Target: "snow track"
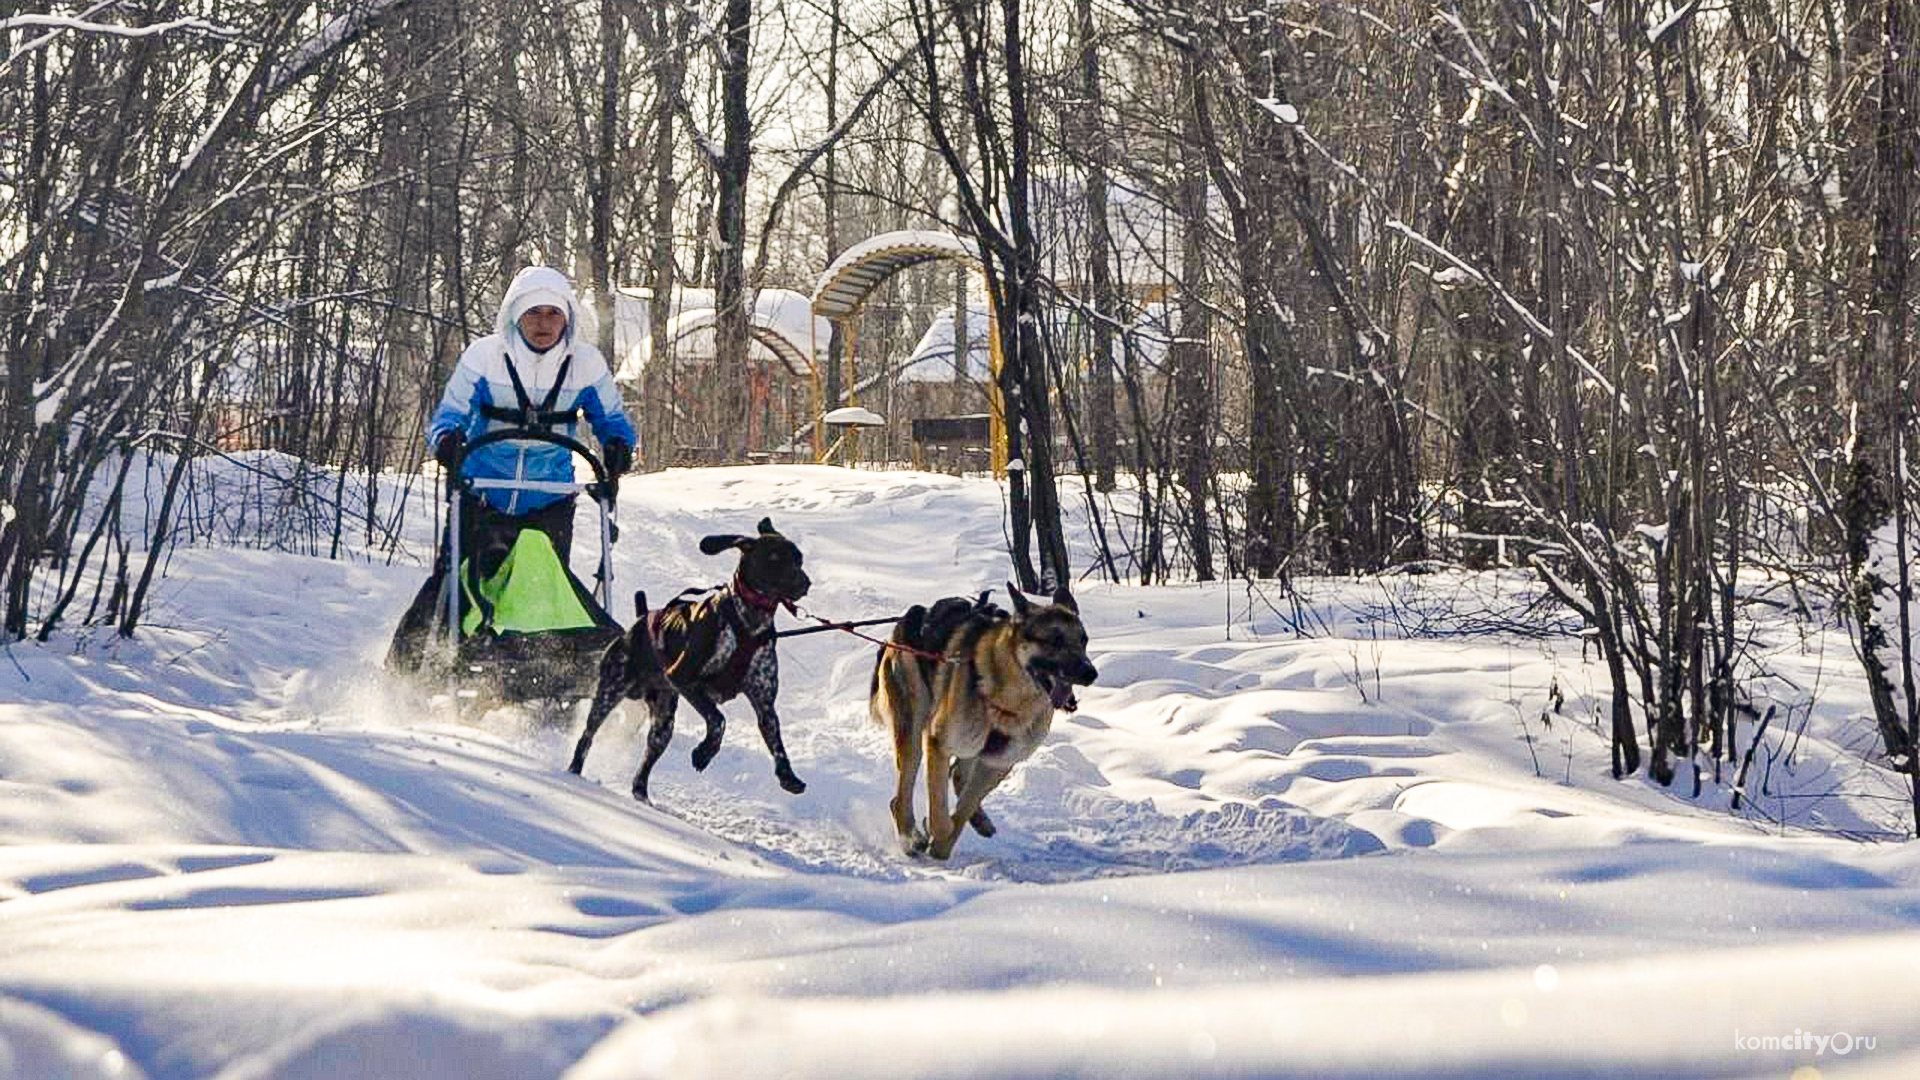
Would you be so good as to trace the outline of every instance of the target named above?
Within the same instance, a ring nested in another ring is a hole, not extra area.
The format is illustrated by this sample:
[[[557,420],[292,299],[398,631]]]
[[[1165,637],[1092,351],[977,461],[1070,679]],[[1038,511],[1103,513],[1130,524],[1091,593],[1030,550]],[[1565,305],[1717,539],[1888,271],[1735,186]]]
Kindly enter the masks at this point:
[[[645,807],[626,794],[645,736],[631,704],[603,728],[583,778],[566,771],[582,715],[502,708],[474,717],[377,673],[388,634],[422,570],[249,551],[175,551],[147,628],[132,642],[91,630],[13,646],[0,661],[0,1062],[0,1079],[296,1080],[345,1075],[457,1080],[625,1080],[644,1077],[1673,1076],[1914,1076],[1913,989],[1920,976],[1920,852],[1835,839],[1905,830],[1899,782],[1857,744],[1864,694],[1839,637],[1814,627],[1759,628],[1772,671],[1752,689],[1781,703],[1738,814],[1726,782],[1691,791],[1607,776],[1605,680],[1571,638],[1397,637],[1377,618],[1380,582],[1305,582],[1292,598],[1251,596],[1248,584],[1077,588],[1102,677],[988,803],[999,834],[963,837],[949,863],[901,855],[892,836],[890,741],[865,715],[873,645],[838,633],[783,640],[780,714],[804,795],[781,792],[747,705],[732,702],[724,747],[704,773],[687,762],[701,727],[685,709]],[[743,531],[766,515],[807,551],[817,614],[864,619],[1002,581],[999,489],[984,481],[806,467],[764,467],[634,476],[623,486],[618,615],[636,587],[657,598],[726,579],[732,560],[698,555],[701,534]],[[1431,583],[1443,600],[1525,609],[1513,578],[1461,574]],[[1794,1032],[1878,1038],[1871,1056],[1779,1047]],[[420,506],[412,540],[424,557],[434,508]],[[1396,631],[1429,610],[1400,591]]]

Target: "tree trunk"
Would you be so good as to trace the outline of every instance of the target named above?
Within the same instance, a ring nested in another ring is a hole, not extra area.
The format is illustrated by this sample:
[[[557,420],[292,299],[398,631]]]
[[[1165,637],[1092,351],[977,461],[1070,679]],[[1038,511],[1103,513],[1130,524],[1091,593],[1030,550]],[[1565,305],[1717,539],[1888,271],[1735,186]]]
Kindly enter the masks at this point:
[[[1176,211],[1182,233],[1179,324],[1170,351],[1174,397],[1173,418],[1174,458],[1185,502],[1182,516],[1196,580],[1211,581],[1215,576],[1207,504],[1214,468],[1213,455],[1214,431],[1210,370],[1211,315],[1206,301],[1205,236],[1208,225],[1207,163],[1201,153],[1200,117],[1205,107],[1202,69],[1196,52],[1190,50],[1182,55],[1183,95],[1181,152],[1183,156]]]
[[[1920,773],[1909,723],[1895,679],[1894,665],[1910,665],[1910,644],[1898,637],[1894,608],[1908,605],[1897,589],[1902,569],[1889,557],[1900,545],[1887,536],[1897,500],[1906,497],[1892,468],[1900,430],[1895,421],[1906,408],[1894,383],[1905,345],[1913,176],[1916,160],[1912,117],[1920,113],[1920,97],[1910,34],[1919,30],[1912,0],[1882,0],[1878,30],[1859,59],[1860,70],[1878,85],[1878,93],[1864,95],[1872,132],[1870,176],[1873,235],[1865,309],[1866,330],[1847,391],[1855,433],[1841,493],[1850,584],[1849,601],[1876,722],[1887,754],[1914,775],[1917,824],[1920,820]]]
[[[1291,404],[1281,387],[1283,356],[1288,368],[1295,366],[1293,333],[1281,313],[1285,304],[1277,286],[1281,270],[1277,256],[1285,225],[1278,201],[1281,120],[1245,96],[1245,88],[1273,84],[1275,40],[1257,36],[1232,42],[1223,51],[1240,72],[1239,93],[1224,103],[1239,116],[1241,160],[1237,171],[1230,168],[1206,89],[1196,85],[1194,110],[1200,140],[1215,187],[1228,212],[1244,326],[1243,343],[1248,372],[1248,454],[1249,488],[1246,501],[1244,562],[1249,575],[1266,578],[1280,572],[1294,546],[1292,482],[1295,432]]]
[[[680,392],[673,363],[674,349],[668,338],[674,296],[680,282],[674,236],[679,186],[675,163],[676,101],[682,94],[685,79],[684,18],[668,5],[643,5],[634,16],[651,54],[657,96],[649,125],[652,140],[649,148],[653,195],[647,274],[649,351],[641,383],[642,450],[648,469],[666,468],[674,463],[674,448],[680,437],[675,404]]]
[[[745,278],[746,198],[751,166],[751,117],[749,111],[752,0],[727,0],[723,28],[724,65],[720,73],[722,104],[722,149],[717,171],[715,320],[717,431],[727,460],[745,461],[752,416],[748,295]]]
[[[619,282],[615,281],[614,240],[615,193],[618,187],[618,154],[619,146],[622,54],[625,35],[619,12],[619,0],[600,0],[601,91],[593,172],[591,258],[600,337],[599,348],[610,364],[617,368],[619,361],[616,339],[615,297]]]
[[[1086,119],[1089,138],[1086,201],[1090,229],[1087,251],[1089,292],[1085,299],[1090,310],[1090,348],[1086,404],[1095,486],[1100,491],[1112,491],[1115,486],[1115,403],[1113,377],[1114,327],[1119,310],[1112,266],[1113,245],[1109,217],[1109,173],[1101,66],[1096,45],[1092,0],[1076,0],[1076,21],[1081,68],[1082,114]]]
[[[845,246],[842,236],[838,147],[827,148],[824,164],[824,181],[822,187],[826,257],[830,261],[839,256]],[[819,404],[820,414],[811,418],[815,424],[820,425],[821,415],[838,407],[844,394],[841,369],[846,345],[841,320],[833,320],[830,325],[822,384],[822,400]],[[838,102],[842,21],[842,0],[830,0],[829,52],[825,93],[828,131],[837,131],[840,122]],[[825,433],[816,431],[823,446]],[[819,357],[809,357],[816,363],[821,362]]]

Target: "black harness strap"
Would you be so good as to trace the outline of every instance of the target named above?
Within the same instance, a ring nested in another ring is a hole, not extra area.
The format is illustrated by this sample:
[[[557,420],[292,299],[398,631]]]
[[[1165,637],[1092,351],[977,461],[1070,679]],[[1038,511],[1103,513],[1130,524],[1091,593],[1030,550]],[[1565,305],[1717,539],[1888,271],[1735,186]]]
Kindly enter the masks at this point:
[[[538,408],[534,407],[510,354],[503,358],[518,402],[518,410],[490,405],[481,406],[481,413],[490,420],[517,424],[524,427],[551,428],[561,424],[573,422],[577,414],[577,408],[561,411],[555,410],[554,406],[569,372],[571,352],[562,360],[553,384]]]
[[[756,634],[747,630],[737,597],[723,591],[724,587],[702,588],[687,588],[672,601],[648,614],[648,635],[651,647],[664,659],[667,655],[666,626],[670,611],[685,610],[684,618],[691,619],[702,603],[711,603],[715,614],[735,635],[735,647],[725,666],[703,685],[711,690],[716,701],[726,701],[737,695],[744,685],[751,662],[760,649],[771,644],[774,636],[771,626]],[[696,671],[693,679],[685,685],[674,684],[679,691],[702,683]]]
[[[723,616],[735,635],[736,643],[735,651],[722,675],[727,685],[736,693],[745,683],[747,672],[757,652],[773,640],[771,623],[759,633],[749,633],[739,606],[742,602],[736,594],[722,601]]]
[[[488,419],[528,427],[550,428],[572,422],[578,417],[576,411],[531,411],[487,405],[482,405],[479,411]]]

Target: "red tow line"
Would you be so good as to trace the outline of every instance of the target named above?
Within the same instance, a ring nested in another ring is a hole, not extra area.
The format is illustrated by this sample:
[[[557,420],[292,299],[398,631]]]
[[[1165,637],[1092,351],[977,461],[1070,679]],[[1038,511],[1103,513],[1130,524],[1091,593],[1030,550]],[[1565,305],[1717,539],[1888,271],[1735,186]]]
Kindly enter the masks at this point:
[[[796,616],[813,620],[820,625],[814,627],[776,632],[775,637],[795,636],[831,630],[838,630],[892,651],[903,652],[938,663],[952,662],[952,658],[943,653],[932,652],[907,645],[877,638],[859,631],[857,627],[881,625],[897,622],[900,616],[862,620],[837,622],[816,615],[790,604],[789,608]]]

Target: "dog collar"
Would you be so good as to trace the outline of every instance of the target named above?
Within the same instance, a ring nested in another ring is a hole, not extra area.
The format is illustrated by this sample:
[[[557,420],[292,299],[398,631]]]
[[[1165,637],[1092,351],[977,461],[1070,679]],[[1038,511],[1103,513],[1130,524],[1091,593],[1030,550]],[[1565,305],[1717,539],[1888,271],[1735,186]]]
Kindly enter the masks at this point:
[[[784,603],[792,613],[793,607],[792,601],[755,589],[747,583],[737,571],[731,582],[732,590],[739,599],[750,607],[771,613]]]

